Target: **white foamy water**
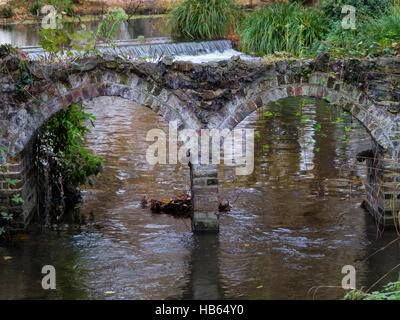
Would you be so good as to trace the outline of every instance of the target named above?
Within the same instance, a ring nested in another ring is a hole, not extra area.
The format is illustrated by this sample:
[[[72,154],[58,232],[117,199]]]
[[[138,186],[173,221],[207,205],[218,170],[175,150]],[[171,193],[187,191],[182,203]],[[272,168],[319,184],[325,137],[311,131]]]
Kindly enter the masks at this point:
[[[241,52],[237,51],[233,49],[228,49],[221,52],[219,51],[215,51],[208,53],[200,53],[197,55],[182,55],[174,56],[175,60],[182,61],[189,61],[195,63],[212,62],[219,61],[228,60],[235,56],[240,56],[240,58],[244,60],[258,59],[260,59],[255,57],[249,56]]]

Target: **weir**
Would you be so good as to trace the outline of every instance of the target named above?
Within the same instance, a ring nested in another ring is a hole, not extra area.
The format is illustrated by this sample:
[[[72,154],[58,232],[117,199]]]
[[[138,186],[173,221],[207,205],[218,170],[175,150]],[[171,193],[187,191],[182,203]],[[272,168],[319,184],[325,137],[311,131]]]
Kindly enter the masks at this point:
[[[19,56],[6,56],[0,61],[2,73],[0,78],[2,107],[0,114],[0,147],[3,151],[1,164],[4,169],[0,177],[0,209],[15,214],[17,227],[25,228],[38,208],[35,173],[32,158],[32,148],[37,132],[45,122],[59,111],[68,109],[72,104],[102,96],[118,96],[148,107],[167,121],[176,121],[178,131],[185,129],[233,129],[244,119],[258,108],[287,97],[308,96],[323,99],[342,108],[353,116],[366,128],[379,150],[376,154],[377,161],[368,160],[369,173],[366,179],[367,208],[379,223],[386,224],[386,221],[396,221],[400,205],[397,185],[400,175],[399,157],[400,137],[399,115],[400,111],[400,58],[382,58],[373,63],[369,60],[338,60],[325,55],[307,60],[286,60],[270,63],[260,60],[243,60],[237,57],[219,62],[196,64],[189,62],[163,59],[158,63],[127,60],[119,56],[105,54],[78,59],[74,63],[62,62],[47,64],[30,61],[22,62]],[[194,231],[219,231],[218,208],[219,198],[217,165],[191,165],[191,185],[193,204],[192,226]],[[181,44],[163,44],[172,52],[191,52],[195,50],[229,46],[229,42],[219,41],[205,45],[201,43]],[[29,94],[22,97],[15,95],[16,81],[21,73],[20,65],[26,65],[26,73],[30,76]],[[10,199],[19,193],[25,202],[16,204]],[[20,179],[16,186],[8,184],[7,179]],[[135,47],[137,54],[148,54]],[[36,101],[27,98],[34,96]]]
[[[134,59],[142,59],[146,58],[155,59],[166,56],[195,55],[200,55],[215,52],[221,52],[232,49],[232,43],[228,40],[222,40],[199,42],[184,42],[174,43],[172,39],[168,37],[161,38],[153,38],[141,40],[122,40],[114,41],[115,48],[111,48],[109,43],[100,43],[96,48],[102,53],[115,54]],[[40,59],[43,57],[47,57],[49,55],[39,46],[28,46],[20,48],[33,59]],[[75,49],[71,52],[76,55],[78,54]]]

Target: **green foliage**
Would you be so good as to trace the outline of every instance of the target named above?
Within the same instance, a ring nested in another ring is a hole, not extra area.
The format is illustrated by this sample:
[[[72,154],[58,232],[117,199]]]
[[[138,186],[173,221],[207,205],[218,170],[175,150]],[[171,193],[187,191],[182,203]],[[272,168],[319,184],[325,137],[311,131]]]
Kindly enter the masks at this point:
[[[17,99],[22,99],[25,95],[25,89],[31,84],[33,80],[31,75],[27,72],[23,70],[22,69],[18,77],[15,87],[15,94]]]
[[[183,1],[177,2],[169,13],[169,25],[174,36],[179,38],[193,40],[205,40],[218,39],[224,37],[227,33],[230,27],[233,27],[238,16],[239,12],[235,0],[185,0]]]
[[[35,1],[31,6],[29,10],[30,13],[35,16],[39,16],[40,14],[40,7],[41,9],[40,3],[39,1]]]
[[[356,18],[374,17],[378,17],[384,14],[391,5],[391,1],[385,0],[323,0],[320,5],[321,9],[322,9],[326,16],[330,17],[336,20],[341,20],[345,15],[341,13],[343,6],[348,5],[354,6],[356,9]]]
[[[340,22],[337,22],[332,25],[331,30],[324,41],[314,43],[313,47],[308,51],[307,55],[313,55],[324,52],[329,52],[335,57],[364,57],[391,56],[400,54],[400,7],[394,6],[386,10],[387,14],[379,18],[371,18],[367,19],[363,22],[359,22],[355,30],[348,29],[348,30],[343,29]]]
[[[11,6],[7,6],[9,7],[2,7],[0,12],[0,16],[3,18],[10,18],[14,15],[13,10]]]
[[[82,111],[82,104],[77,104],[72,106],[66,111],[62,111],[48,121],[46,125],[42,127],[36,149],[41,181],[40,185],[45,187],[41,190],[41,203],[45,206],[51,202],[53,214],[62,214],[65,210],[69,209],[68,205],[74,205],[79,199],[78,187],[86,183],[93,184],[92,177],[102,172],[102,161],[101,157],[93,155],[85,146],[84,135],[90,131],[86,124],[89,123],[94,126],[95,117]]]
[[[128,20],[128,16],[124,10],[124,9],[120,8],[116,8],[114,9],[109,9],[106,16],[104,17],[93,37],[96,41],[99,37],[100,36],[104,38],[102,39],[111,39],[115,32],[117,27],[123,22]]]
[[[57,11],[61,12],[65,12],[67,15],[72,16],[74,15],[74,10],[75,4],[70,0],[36,0],[31,6],[29,10],[29,11],[32,15],[37,16],[41,15],[40,11],[41,7],[46,5],[50,5],[57,9]]]
[[[304,46],[310,46],[313,42],[322,38],[328,30],[327,29],[328,24],[322,13],[312,8],[305,8],[297,3],[285,3],[283,4],[278,4],[255,11],[244,19],[240,32],[240,45],[243,50],[261,55],[270,54],[276,52],[285,51],[296,55],[300,55]]]
[[[41,152],[46,156],[41,158],[56,162],[58,170],[57,175],[60,175],[64,181],[70,183],[76,187],[87,182],[88,177],[98,174],[101,170],[101,157],[92,155],[90,151],[86,149],[84,140],[85,134],[91,132],[85,123],[89,122],[93,127],[95,118],[93,115],[83,112],[81,103],[72,106],[67,111],[63,111],[54,117],[41,129],[40,138]]]
[[[15,48],[10,44],[4,44],[0,45],[0,57],[1,59],[7,56],[15,54]]]
[[[118,8],[116,9],[109,9],[107,13],[96,30],[92,31],[87,29],[85,25],[81,23],[81,30],[72,33],[62,26],[62,16],[58,15],[56,20],[57,28],[55,29],[41,29],[39,33],[40,38],[39,43],[48,54],[47,58],[50,60],[54,60],[60,55],[65,55],[70,58],[74,55],[74,51],[80,54],[86,55],[95,52],[99,41],[110,41],[115,32],[120,24],[128,19],[128,16],[122,8]]]
[[[381,291],[375,291],[371,293],[365,293],[362,289],[358,290],[353,290],[346,294],[344,299],[349,300],[400,300],[400,273],[399,276],[399,280],[395,282],[391,282],[385,285]]]

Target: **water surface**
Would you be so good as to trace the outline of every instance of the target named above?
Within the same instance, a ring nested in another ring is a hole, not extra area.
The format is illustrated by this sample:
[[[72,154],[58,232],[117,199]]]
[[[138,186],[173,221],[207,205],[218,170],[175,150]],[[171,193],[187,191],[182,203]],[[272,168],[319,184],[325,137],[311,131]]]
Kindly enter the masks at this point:
[[[142,18],[132,19],[121,24],[113,36],[113,39],[123,40],[136,39],[141,36],[147,38],[167,36],[169,35],[164,26],[164,19],[161,17],[144,17]],[[18,24],[0,25],[0,44],[9,43],[15,46],[35,46],[39,45],[39,32],[42,26],[38,23],[36,24]],[[81,29],[80,23],[64,22],[62,27],[72,33]],[[84,23],[88,30],[94,30],[99,26],[99,21],[85,21]]]

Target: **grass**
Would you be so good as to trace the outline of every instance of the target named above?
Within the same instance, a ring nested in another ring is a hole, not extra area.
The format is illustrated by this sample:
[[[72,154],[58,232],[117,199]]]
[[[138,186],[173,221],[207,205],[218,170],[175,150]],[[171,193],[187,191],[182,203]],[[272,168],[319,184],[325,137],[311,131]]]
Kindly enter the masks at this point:
[[[331,25],[331,30],[323,41],[316,41],[306,55],[312,56],[322,52],[330,52],[333,56],[340,57],[371,57],[400,55],[400,6],[394,6],[389,8],[387,14],[377,18],[370,18],[358,23],[355,30],[343,30],[339,21]]]
[[[175,3],[169,13],[169,23],[172,35],[177,38],[191,40],[210,40],[223,38],[234,24],[239,12],[234,0],[185,0]]]
[[[285,3],[283,4],[278,4],[255,11],[245,18],[240,29],[240,46],[242,50],[259,55],[271,54],[275,52],[285,51],[295,55],[301,55],[304,46],[311,46],[313,42],[322,38],[328,31],[326,17],[319,11],[312,8],[306,8],[297,3]]]
[[[350,300],[400,300],[400,274],[399,276],[399,281],[391,282],[383,286],[382,290],[378,291],[374,291],[370,293],[368,292],[364,292],[362,289],[350,291],[343,299]]]

